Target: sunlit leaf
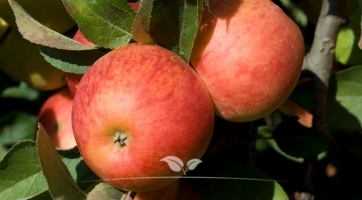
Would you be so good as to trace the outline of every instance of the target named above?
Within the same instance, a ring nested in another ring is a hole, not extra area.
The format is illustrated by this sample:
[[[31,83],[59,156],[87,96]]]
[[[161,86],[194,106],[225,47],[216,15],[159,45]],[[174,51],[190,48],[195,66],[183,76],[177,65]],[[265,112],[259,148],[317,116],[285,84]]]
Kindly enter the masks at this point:
[[[335,57],[337,61],[345,65],[355,65],[362,64],[362,59],[361,61],[362,53],[361,49],[358,47],[358,43],[360,35],[361,28],[360,24],[361,20],[361,9],[356,9],[350,17],[349,15],[348,23],[340,29],[337,38],[335,52]]]
[[[335,129],[340,129],[346,131],[354,131],[362,129],[362,70],[362,66],[355,66],[338,72],[333,76],[331,78],[330,91],[327,108],[327,118],[329,126]]]
[[[125,1],[116,3],[115,1],[101,0],[92,0],[88,1],[78,0],[63,0],[65,6],[68,12],[76,21],[80,30],[81,30],[84,36],[93,43],[99,46],[112,49],[129,43],[132,39],[131,30],[132,24],[135,16],[135,12],[131,8]],[[123,9],[119,8],[122,6]]]
[[[198,31],[201,18],[203,9],[203,6],[204,0],[189,0],[184,2],[184,10],[182,16],[181,29],[180,38],[179,43],[180,41],[180,54],[179,54],[184,60],[188,62],[190,58],[194,42]]]
[[[16,199],[27,198],[37,195],[47,190],[48,187],[46,183],[45,178],[41,170],[34,141],[23,141],[13,146],[3,159],[0,162],[0,193],[1,199],[5,200],[9,199],[10,200]]]
[[[41,24],[30,16],[20,5],[13,0],[8,0],[13,10],[15,15],[18,28],[23,37],[28,40],[34,43],[55,48],[69,50],[84,50],[95,49],[96,47],[84,45],[55,31],[50,29],[47,27]]]
[[[73,179],[65,164],[62,161],[56,150],[54,145],[50,137],[46,132],[44,128],[39,123],[39,129],[37,133],[37,150],[42,170],[47,181],[49,189],[51,196],[55,199],[59,198],[64,199],[82,199],[86,198],[86,194],[80,189]]]

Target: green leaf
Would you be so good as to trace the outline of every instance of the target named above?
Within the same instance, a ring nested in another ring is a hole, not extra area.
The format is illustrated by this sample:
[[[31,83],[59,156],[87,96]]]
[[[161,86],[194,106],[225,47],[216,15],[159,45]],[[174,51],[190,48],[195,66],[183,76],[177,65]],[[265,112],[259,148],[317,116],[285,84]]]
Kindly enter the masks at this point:
[[[93,190],[88,194],[87,199],[88,200],[109,199],[123,199],[126,197],[127,193],[119,190],[111,186],[104,182],[100,182],[102,183],[97,184]]]
[[[362,94],[360,89],[362,85],[362,66],[353,66],[331,75],[329,83],[329,89],[327,99],[327,112],[326,116],[328,125],[332,130],[341,130],[349,132],[362,130]],[[313,93],[312,82],[311,82],[301,87],[296,88],[292,93],[289,98],[296,103],[310,112],[313,110]]]
[[[194,43],[199,27],[199,26],[201,19],[203,8],[203,0],[187,0],[189,1],[185,1],[182,21],[181,25],[180,42],[180,56],[187,62],[189,61]]]
[[[1,97],[10,98],[20,98],[32,101],[36,100],[39,96],[39,91],[33,88],[28,86],[26,83],[22,82],[21,82],[19,86],[6,88],[1,94]]]
[[[8,122],[0,131],[0,144],[5,145],[11,145],[16,143],[24,139],[33,139],[34,137],[35,132],[36,128],[37,118],[35,115],[27,113],[23,111],[11,111],[13,112],[7,114],[6,118],[0,118],[0,122],[4,120]],[[10,121],[12,123],[8,124]]]
[[[328,101],[327,110],[327,119],[329,126],[335,129],[340,129],[346,131],[356,131],[362,129],[362,70],[362,66],[355,66],[338,72],[333,76],[331,77],[330,90]]]
[[[71,73],[84,74],[90,66],[92,66],[95,61],[107,53],[99,50],[70,51],[52,48],[44,46],[39,46],[40,52],[44,59],[52,65],[57,68],[62,70],[62,71]]]
[[[273,136],[279,148],[284,152],[290,156],[300,158],[304,158],[312,156],[316,156],[325,151],[327,151],[330,143],[330,139],[324,134],[316,130],[309,128],[305,127],[300,124],[295,120],[291,119],[285,119],[278,125],[277,125],[273,132]]]
[[[82,199],[86,198],[86,194],[80,189],[73,179],[65,164],[62,161],[56,150],[54,145],[51,139],[39,122],[39,129],[37,133],[37,150],[42,170],[47,181],[50,193],[53,199]]]
[[[1,199],[8,199],[10,200],[23,198],[23,199],[31,197],[39,194],[47,190],[47,185],[45,179],[41,170],[34,141],[23,141],[13,146],[6,155],[0,162],[0,193]]]
[[[282,151],[279,147],[274,138],[272,138],[272,133],[273,131],[274,130],[269,127],[265,126],[259,126],[257,129],[258,135],[262,137],[257,141],[262,142],[260,141],[264,142],[274,149],[273,150],[282,156],[290,160],[298,163],[302,163],[304,162],[304,158],[299,158],[291,156]]]
[[[196,191],[203,199],[212,200],[226,199],[231,200],[267,200],[288,200],[287,195],[277,181],[273,180],[262,172],[253,167],[239,163],[224,163],[215,165],[212,169],[205,169],[200,164],[200,168],[198,168],[199,174],[201,177],[196,179],[191,179],[190,182]],[[207,177],[203,179],[202,177]]]
[[[99,182],[102,180],[97,176],[96,176],[92,170],[86,164],[81,156],[81,155],[77,147],[75,147],[71,149],[62,150],[58,149],[58,152],[63,161],[70,173],[72,177],[77,183],[79,187],[83,190],[87,189],[89,187],[95,183]]]
[[[358,47],[358,43],[360,35],[361,27],[360,28],[361,16],[361,9],[357,8],[348,18],[348,24],[340,29],[337,38],[335,52],[335,56],[336,60],[345,65],[357,65],[362,64],[362,59],[361,61],[362,53],[361,49]]]
[[[60,49],[71,50],[86,50],[95,49],[96,47],[84,45],[55,31],[52,30],[45,26],[41,24],[30,16],[20,5],[13,0],[9,0],[9,4],[10,4],[14,12],[16,18],[16,22],[19,30],[23,37],[28,40],[32,42],[40,45],[47,46]]]
[[[77,23],[84,36],[93,43],[99,46],[113,49],[127,44],[131,41],[132,37],[130,32],[135,15],[135,13],[128,4],[126,6],[126,1],[120,2],[104,0],[92,0],[88,1],[78,0],[62,0],[68,12]]]
[[[137,14],[133,24],[132,33],[134,40],[140,43],[154,43],[170,50],[182,57],[187,62],[188,62],[198,30],[203,9],[203,0],[190,0],[186,1],[182,0],[171,1],[163,0],[152,0],[143,2]]]

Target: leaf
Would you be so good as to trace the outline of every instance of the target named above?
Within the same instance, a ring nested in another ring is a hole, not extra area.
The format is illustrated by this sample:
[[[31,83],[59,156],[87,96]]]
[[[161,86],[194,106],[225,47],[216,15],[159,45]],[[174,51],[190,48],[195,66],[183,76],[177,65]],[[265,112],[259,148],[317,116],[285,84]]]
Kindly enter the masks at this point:
[[[19,86],[11,87],[8,88],[3,91],[2,90],[1,96],[7,98],[20,98],[32,101],[36,100],[39,96],[39,91],[27,85],[26,83],[22,82],[21,82]]]
[[[276,142],[272,137],[272,131],[274,130],[269,127],[265,126],[259,126],[257,129],[258,135],[262,137],[259,139],[258,140],[259,144],[262,141],[269,145],[269,146],[273,148],[273,150],[282,156],[290,160],[298,163],[302,163],[304,162],[304,158],[299,158],[291,156],[282,151],[279,147]]]
[[[180,40],[180,56],[187,62],[189,61],[194,43],[194,42],[196,38],[200,23],[203,9],[203,4],[204,0],[186,0],[184,5],[184,9],[182,17],[181,27]]]
[[[132,35],[135,40],[140,43],[154,43],[172,51],[182,57],[187,62],[188,62],[198,30],[201,18],[203,7],[203,0],[179,0],[175,1],[159,0],[151,0],[149,1],[143,1],[135,18],[132,29]]]
[[[45,178],[41,170],[35,146],[35,142],[27,140],[18,143],[14,145],[0,162],[0,193],[1,199],[5,200],[22,199],[28,198],[39,194],[47,190],[48,187],[46,183]]]
[[[123,199],[126,197],[127,193],[119,190],[111,186],[104,182],[100,182],[102,183],[97,184],[94,189],[90,192],[88,193],[87,200],[110,199]]]
[[[280,124],[276,126],[275,130],[273,132],[273,136],[279,148],[284,152],[290,156],[300,158],[304,158],[312,156],[316,156],[325,151],[327,151],[330,143],[330,139],[324,134],[313,129],[309,128],[303,126],[293,119],[284,119]]]
[[[361,91],[362,83],[362,66],[355,66],[338,72],[333,76],[331,76],[330,89],[328,98],[327,111],[327,121],[329,126],[334,129],[338,129],[346,131],[355,131],[362,130],[362,89]]]
[[[187,165],[187,169],[190,170],[194,170],[197,166],[199,164],[202,162],[200,159],[192,159],[188,161]]]
[[[13,111],[7,114],[10,119],[4,119],[11,124],[7,124],[3,127],[1,127],[0,132],[0,144],[7,145],[11,145],[16,143],[24,139],[33,139],[36,128],[37,118],[35,115],[22,111]]]
[[[337,36],[336,46],[335,51],[335,56],[336,60],[345,65],[357,65],[362,64],[362,60],[360,59],[362,55],[362,52],[358,46],[358,42],[361,29],[360,23],[361,21],[361,10],[362,9],[358,8],[348,17],[348,22],[345,26],[341,28]]]
[[[264,143],[261,145],[267,145],[271,147],[272,147],[273,150],[282,156],[290,160],[298,163],[302,163],[304,162],[304,158],[298,157],[294,157],[286,153],[282,150],[279,147],[275,139],[273,137],[272,139],[273,133],[273,129],[267,126],[259,126],[257,129],[258,134],[261,138],[260,137],[257,141],[257,145],[260,145],[260,143]],[[317,155],[317,159],[318,161],[322,159],[327,155],[325,151]]]
[[[150,20],[152,12],[154,0],[150,0],[146,1],[142,1],[140,5],[139,10],[136,15],[133,23],[131,32],[132,34],[133,39],[139,43],[147,44],[151,44],[154,43],[150,35],[149,28]]]
[[[53,199],[85,199],[86,195],[78,186],[73,179],[65,164],[63,163],[56,150],[52,141],[47,133],[40,123],[38,125],[39,129],[37,133],[37,150],[42,170],[47,181],[50,193]]]
[[[127,5],[125,0],[121,0],[121,2],[102,0],[92,0],[88,1],[78,0],[62,0],[68,12],[77,23],[84,36],[93,43],[99,46],[113,49],[129,43],[132,39],[131,30],[132,24],[136,13]],[[111,2],[116,6],[118,7],[113,6]],[[123,9],[120,9],[121,5]]]
[[[44,46],[39,46],[40,52],[44,59],[52,65],[57,68],[62,70],[62,71],[71,73],[84,74],[90,66],[92,66],[94,62],[107,53],[99,50],[72,51],[57,49],[52,48]]]
[[[212,200],[226,199],[231,200],[249,199],[256,200],[288,200],[288,198],[282,187],[274,180],[260,171],[253,167],[239,163],[232,162],[228,163],[215,164],[211,169],[210,166],[203,166],[197,169],[199,177],[196,179],[191,179],[190,182],[195,190],[203,199]]]
[[[327,99],[327,112],[326,116],[328,125],[332,130],[341,130],[349,132],[362,130],[362,94],[360,89],[362,85],[362,65],[350,67],[331,75],[329,82],[329,89]],[[310,112],[313,110],[313,93],[312,82],[311,82],[296,88],[292,93],[289,98],[297,104]]]
[[[79,187],[83,190],[87,189],[89,187],[95,183],[100,181],[101,179],[94,174],[94,173],[88,166],[84,161],[77,147],[77,146],[73,147],[75,148],[63,150],[58,150],[58,152],[63,161],[70,173],[72,177],[77,183]]]
[[[96,47],[84,45],[55,31],[52,30],[41,24],[34,19],[17,3],[13,0],[8,0],[10,5],[14,12],[16,18],[16,22],[19,30],[23,37],[28,40],[32,42],[40,45],[47,46],[60,49],[71,50],[86,50],[95,49]]]
[[[173,156],[168,156],[163,158],[159,161],[164,161],[169,165],[170,169],[174,171],[175,172],[179,172],[184,169],[182,168],[184,164],[183,164],[182,160],[177,157]]]

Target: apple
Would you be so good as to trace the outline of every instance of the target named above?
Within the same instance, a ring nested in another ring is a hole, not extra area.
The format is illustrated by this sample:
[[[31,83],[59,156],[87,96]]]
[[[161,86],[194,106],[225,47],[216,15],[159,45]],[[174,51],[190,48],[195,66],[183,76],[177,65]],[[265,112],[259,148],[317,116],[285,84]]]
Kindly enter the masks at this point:
[[[79,151],[87,164],[100,178],[116,188],[132,191],[149,191],[158,189],[169,185],[183,175],[183,170],[172,171],[168,163],[160,160],[168,156],[176,156],[186,164],[189,160],[201,158],[208,146],[213,132],[214,114],[212,100],[205,86],[195,71],[176,54],[157,45],[152,45],[131,43],[111,51],[95,62],[84,75],[80,82],[74,97],[72,116],[72,126]]]
[[[204,82],[213,99],[216,114],[227,120],[238,122],[246,122],[261,118],[277,109],[288,97],[297,83],[301,70],[305,51],[303,36],[297,25],[277,6],[271,0],[210,0],[211,12],[205,9],[199,31],[191,55],[190,62]]]
[[[41,108],[38,115],[38,120],[43,126],[51,138],[55,146],[62,149],[69,149],[77,145],[76,144],[72,129],[71,117],[72,109],[73,98],[68,89],[69,88],[64,88],[50,96],[44,103]]]
[[[16,2],[20,4],[25,10],[27,12],[36,20],[49,28],[58,32],[63,33],[69,30],[76,25],[75,21],[70,16],[66,10],[61,0],[39,0],[35,1],[25,0],[16,0]],[[17,28],[13,11],[10,6],[8,0],[0,0],[0,14],[3,19],[13,28]]]
[[[30,42],[23,38],[20,33],[16,29],[12,29],[7,36],[5,40],[0,47],[0,70],[4,71],[8,75],[14,79],[19,81],[23,81],[29,85],[39,90],[53,90],[58,89],[66,85],[65,74],[63,71],[54,67],[47,62],[40,53],[37,45]]]

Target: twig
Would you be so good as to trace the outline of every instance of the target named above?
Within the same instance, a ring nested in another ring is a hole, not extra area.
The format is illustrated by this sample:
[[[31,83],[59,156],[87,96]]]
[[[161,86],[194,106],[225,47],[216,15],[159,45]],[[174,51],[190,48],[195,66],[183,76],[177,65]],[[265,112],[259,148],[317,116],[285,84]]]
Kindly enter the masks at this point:
[[[323,0],[321,10],[315,32],[314,39],[310,52],[304,57],[303,70],[307,70],[311,73],[314,83],[314,94],[313,117],[313,128],[314,128],[328,135],[329,135],[328,127],[326,121],[327,95],[330,76],[334,59],[334,52],[338,31],[345,20],[345,16],[344,9],[345,11],[346,0]],[[311,178],[316,160],[316,158],[307,158],[305,160],[307,168],[304,185],[304,190],[300,196],[302,200],[309,200],[314,198],[312,194],[314,189]]]

